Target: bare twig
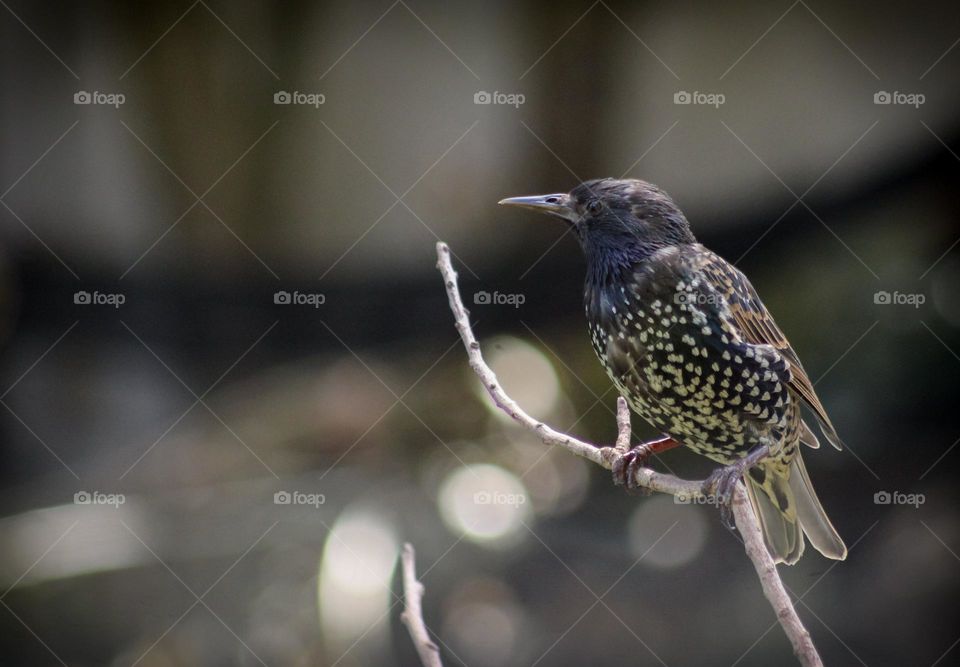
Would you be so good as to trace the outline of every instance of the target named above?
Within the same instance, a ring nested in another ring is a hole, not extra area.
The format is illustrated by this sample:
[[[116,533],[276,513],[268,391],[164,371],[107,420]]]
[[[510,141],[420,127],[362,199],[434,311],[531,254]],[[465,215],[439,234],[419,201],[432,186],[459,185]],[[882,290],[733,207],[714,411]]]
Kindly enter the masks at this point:
[[[416,579],[415,564],[415,552],[413,546],[407,542],[404,546],[401,558],[402,562],[404,601],[404,610],[401,615],[401,620],[406,626],[420,658],[423,667],[442,667],[438,646],[431,640],[423,619],[421,603],[425,587]]]
[[[788,637],[801,664],[805,666],[822,667],[822,662],[810,635],[797,614],[780,578],[776,567],[764,543],[759,524],[746,496],[745,488],[742,483],[738,483],[734,492],[734,516],[737,527],[743,539],[745,551],[752,562],[759,578],[765,595],[770,602],[784,631]]]
[[[617,453],[621,455],[627,452],[630,448],[631,436],[632,432],[630,410],[625,398],[620,395],[617,399],[617,406],[616,419],[618,434],[615,444],[615,449]]]
[[[456,327],[464,343],[470,364],[496,405],[519,424],[537,435],[548,446],[559,446],[606,469],[612,469],[615,462],[629,447],[631,429],[629,408],[622,396],[617,403],[618,436],[615,447],[600,447],[555,430],[526,413],[503,389],[493,371],[485,362],[469,321],[469,314],[463,304],[447,244],[440,241],[437,245],[438,267],[443,277]],[[772,607],[800,662],[805,667],[822,667],[822,662],[809,634],[802,623],[779,576],[776,566],[764,544],[758,521],[748,501],[744,487],[741,481],[736,486],[731,503],[736,524],[743,538],[746,553],[752,562],[759,578],[764,594]],[[634,475],[637,485],[655,491],[691,499],[703,496],[703,482],[685,480],[641,466]]]

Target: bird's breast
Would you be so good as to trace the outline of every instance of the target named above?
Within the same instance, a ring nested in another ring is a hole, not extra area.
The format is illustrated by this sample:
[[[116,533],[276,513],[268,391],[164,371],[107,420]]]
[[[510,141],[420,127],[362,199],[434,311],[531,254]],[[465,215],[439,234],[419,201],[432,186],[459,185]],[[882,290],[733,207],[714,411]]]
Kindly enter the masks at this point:
[[[752,350],[737,345],[715,306],[696,296],[689,283],[679,279],[672,284],[645,279],[643,275],[638,281],[588,297],[587,316],[594,350],[620,392],[638,413],[657,427],[704,454],[718,460],[732,458],[748,448],[768,423],[780,421],[787,396],[786,389],[778,382],[775,368],[762,368],[766,360],[754,359]]]

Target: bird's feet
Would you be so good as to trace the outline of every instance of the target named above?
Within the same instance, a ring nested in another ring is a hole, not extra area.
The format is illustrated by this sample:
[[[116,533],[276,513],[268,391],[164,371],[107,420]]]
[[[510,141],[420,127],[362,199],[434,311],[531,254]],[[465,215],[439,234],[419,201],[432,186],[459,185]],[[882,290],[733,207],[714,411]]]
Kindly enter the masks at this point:
[[[677,447],[681,444],[667,435],[661,438],[640,443],[618,457],[614,462],[612,469],[613,483],[618,486],[624,486],[627,492],[632,495],[648,495],[652,493],[647,489],[636,484],[636,473],[638,469],[645,466],[652,455]]]
[[[713,495],[720,510],[723,523],[730,529],[736,528],[733,520],[731,504],[734,490],[738,481],[743,477],[744,473],[769,454],[769,447],[765,445],[760,445],[751,450],[746,456],[729,465],[715,469],[703,483],[702,492],[705,496]]]

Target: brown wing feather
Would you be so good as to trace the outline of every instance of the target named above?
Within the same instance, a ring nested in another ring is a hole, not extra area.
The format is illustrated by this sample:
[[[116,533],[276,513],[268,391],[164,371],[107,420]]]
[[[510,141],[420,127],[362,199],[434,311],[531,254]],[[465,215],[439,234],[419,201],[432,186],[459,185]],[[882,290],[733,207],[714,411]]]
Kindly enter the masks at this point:
[[[773,346],[790,362],[791,379],[788,384],[791,389],[813,411],[820,422],[825,437],[837,450],[842,449],[842,444],[799,359],[786,337],[777,325],[746,276],[735,267],[711,252],[706,251],[701,255],[704,259],[702,270],[712,278],[715,286],[724,292],[734,322],[743,334],[745,340],[753,344],[764,344]]]

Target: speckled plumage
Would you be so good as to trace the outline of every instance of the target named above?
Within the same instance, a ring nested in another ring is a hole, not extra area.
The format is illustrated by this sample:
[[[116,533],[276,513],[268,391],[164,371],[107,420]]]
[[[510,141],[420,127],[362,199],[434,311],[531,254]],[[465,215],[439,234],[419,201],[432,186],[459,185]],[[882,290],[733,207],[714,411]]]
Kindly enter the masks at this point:
[[[568,194],[548,195],[539,206],[532,197],[504,201],[547,211],[567,219],[575,228],[587,259],[585,307],[592,346],[617,388],[638,414],[678,442],[722,465],[734,463],[762,444],[769,447],[770,455],[748,472],[748,492],[758,514],[770,552],[781,562],[795,563],[803,551],[803,530],[817,549],[831,558],[845,558],[845,547],[820,506],[803,465],[799,444],[820,445],[802,418],[801,407],[811,410],[828,441],[838,448],[842,445],[798,358],[748,280],[740,271],[696,241],[684,216],[665,192],[644,181],[602,179],[583,183]]]
[[[795,444],[800,415],[786,385],[792,378],[786,358],[770,345],[752,345],[744,339],[717,288],[705,277],[704,266],[723,261],[698,244],[658,249],[642,265],[606,284],[587,284],[586,309],[594,350],[622,395],[627,397],[635,411],[661,430],[718,463],[728,464],[748,453],[757,444],[770,444],[778,459],[789,457]]]

